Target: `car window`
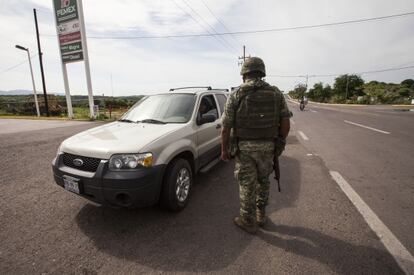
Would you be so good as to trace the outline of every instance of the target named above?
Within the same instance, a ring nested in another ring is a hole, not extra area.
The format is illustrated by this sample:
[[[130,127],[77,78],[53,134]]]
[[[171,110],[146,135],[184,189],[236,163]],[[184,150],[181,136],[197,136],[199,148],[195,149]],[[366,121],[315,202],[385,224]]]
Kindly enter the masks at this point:
[[[197,119],[201,118],[203,115],[210,114],[214,115],[216,118],[217,120],[218,118],[218,111],[216,103],[214,98],[213,95],[206,95],[204,96],[203,96],[200,102],[199,108],[197,114]]]
[[[135,122],[145,120],[156,120],[167,123],[187,123],[190,119],[194,108],[195,96],[191,94],[162,94],[160,95],[153,95],[145,97],[134,105],[121,119],[130,120]]]
[[[218,101],[220,108],[221,113],[222,115],[224,111],[224,107],[226,103],[227,99],[228,98],[224,95],[220,94],[216,94],[216,97]]]

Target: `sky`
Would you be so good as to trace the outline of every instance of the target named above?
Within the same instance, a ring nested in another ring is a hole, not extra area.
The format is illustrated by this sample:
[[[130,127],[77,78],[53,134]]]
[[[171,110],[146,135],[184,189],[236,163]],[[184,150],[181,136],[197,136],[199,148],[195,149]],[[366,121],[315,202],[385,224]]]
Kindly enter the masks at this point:
[[[305,77],[274,77],[278,76],[294,76],[353,73],[414,65],[414,15],[383,20],[317,28],[252,34],[181,38],[131,39],[99,39],[95,37],[109,37],[158,36],[231,32],[280,28],[330,23],[414,12],[414,0],[363,0],[262,0],[252,1],[220,0],[83,0],[85,22],[93,92],[95,95],[120,96],[147,94],[165,91],[172,87],[193,86],[211,86],[217,88],[227,88],[241,84],[239,58],[244,44],[248,55],[261,57],[265,63],[268,76],[265,80],[285,91],[293,89],[295,85],[306,82]],[[41,79],[33,15],[33,8],[37,9],[47,91],[53,93],[64,93],[62,66],[60,59],[52,0],[0,0],[0,90],[32,89],[29,67],[26,53],[15,48],[16,43],[29,48],[31,52],[37,90],[42,91]],[[72,95],[86,95],[87,91],[84,62],[67,64],[70,90]],[[365,81],[375,80],[398,83],[407,78],[414,78],[414,68],[403,70],[361,75]],[[335,77],[309,77],[309,87],[318,82],[332,85]]]

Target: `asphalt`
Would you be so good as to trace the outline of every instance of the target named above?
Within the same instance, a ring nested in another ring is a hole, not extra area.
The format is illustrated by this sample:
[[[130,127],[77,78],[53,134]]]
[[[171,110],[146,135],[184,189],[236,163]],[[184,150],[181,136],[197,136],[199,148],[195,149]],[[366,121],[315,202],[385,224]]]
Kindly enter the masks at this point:
[[[238,187],[233,177],[233,162],[221,163],[205,174],[200,174],[197,178],[188,207],[179,213],[172,213],[156,207],[132,210],[106,208],[94,205],[54,184],[51,169],[51,162],[61,141],[76,133],[97,125],[80,123],[71,126],[10,133],[0,133],[1,176],[0,183],[0,274],[107,274],[176,273],[269,274],[403,274],[397,264],[351,203],[330,176],[326,160],[312,153],[296,133],[297,122],[288,139],[287,149],[280,161],[282,172],[282,193],[277,192],[276,184],[272,178],[271,200],[268,209],[270,221],[256,236],[249,235],[233,225],[232,220],[238,213]],[[301,115],[295,113],[295,121],[300,120]]]
[[[288,103],[294,114],[295,130],[300,130],[308,137],[308,141],[301,140],[306,148],[322,158],[330,170],[338,171],[409,251],[414,255],[414,239],[412,233],[414,225],[414,106],[339,106],[315,104],[309,104],[302,113],[296,104]],[[356,123],[383,131],[390,132],[387,134],[349,124],[344,121]]]

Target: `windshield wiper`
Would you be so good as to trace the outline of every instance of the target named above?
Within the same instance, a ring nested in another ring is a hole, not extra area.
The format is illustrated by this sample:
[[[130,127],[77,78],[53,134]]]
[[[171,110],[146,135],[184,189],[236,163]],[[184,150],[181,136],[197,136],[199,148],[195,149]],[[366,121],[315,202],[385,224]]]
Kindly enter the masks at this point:
[[[165,124],[167,123],[159,120],[153,119],[145,119],[143,120],[138,121],[136,122],[147,123],[161,124]]]
[[[129,119],[120,119],[117,121],[121,122],[134,123],[136,122]]]

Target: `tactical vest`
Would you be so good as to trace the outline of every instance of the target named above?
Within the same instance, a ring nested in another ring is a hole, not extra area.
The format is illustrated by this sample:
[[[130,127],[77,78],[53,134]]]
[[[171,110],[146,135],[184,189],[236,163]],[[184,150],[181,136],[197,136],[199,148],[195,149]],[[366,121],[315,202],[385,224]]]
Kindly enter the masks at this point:
[[[244,87],[240,88],[238,98],[238,107],[235,113],[235,126],[234,133],[237,138],[244,139],[271,139],[277,137],[279,128],[279,124],[276,107],[276,98],[277,94],[272,86],[268,85],[261,87]]]

